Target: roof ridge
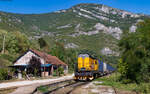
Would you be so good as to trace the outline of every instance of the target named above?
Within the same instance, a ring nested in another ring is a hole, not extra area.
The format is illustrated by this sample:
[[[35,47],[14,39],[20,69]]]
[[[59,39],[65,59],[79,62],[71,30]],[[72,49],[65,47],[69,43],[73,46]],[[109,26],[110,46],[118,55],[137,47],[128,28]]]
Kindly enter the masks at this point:
[[[67,65],[67,64],[60,60],[58,57],[54,56],[51,55],[44,52],[38,51],[39,50],[29,49],[31,51],[36,54],[40,57],[44,59],[46,62],[47,63],[49,63],[56,62],[52,64],[60,65],[59,64],[63,65]]]

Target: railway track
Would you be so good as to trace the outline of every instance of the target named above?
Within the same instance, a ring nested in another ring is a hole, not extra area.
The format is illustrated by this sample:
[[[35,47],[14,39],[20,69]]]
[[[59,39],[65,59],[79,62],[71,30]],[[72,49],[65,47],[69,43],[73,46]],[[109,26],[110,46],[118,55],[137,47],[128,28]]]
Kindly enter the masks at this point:
[[[62,81],[51,84],[38,87],[35,92],[31,93],[34,94],[38,94],[36,93],[40,91],[41,94],[71,94],[71,93],[74,89],[78,87],[86,84],[90,82],[76,82],[73,80],[65,80],[67,81]]]

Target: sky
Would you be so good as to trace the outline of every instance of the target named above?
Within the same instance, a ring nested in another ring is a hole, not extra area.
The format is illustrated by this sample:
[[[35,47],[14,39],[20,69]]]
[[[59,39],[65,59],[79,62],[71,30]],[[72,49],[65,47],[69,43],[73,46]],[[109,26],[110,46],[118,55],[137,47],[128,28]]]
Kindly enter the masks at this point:
[[[34,14],[47,13],[56,11],[64,9],[67,9],[75,5],[82,3],[94,3],[107,5],[111,7],[120,9],[129,11],[135,13],[140,13],[150,15],[150,0],[0,0],[0,11],[10,12],[14,13],[29,14]]]

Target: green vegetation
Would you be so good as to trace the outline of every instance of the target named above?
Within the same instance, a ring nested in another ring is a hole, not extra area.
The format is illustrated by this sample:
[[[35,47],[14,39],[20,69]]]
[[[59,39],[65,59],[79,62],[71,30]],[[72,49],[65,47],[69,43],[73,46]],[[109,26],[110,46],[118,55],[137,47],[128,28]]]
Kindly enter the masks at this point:
[[[8,68],[7,67],[11,65],[12,65],[12,63],[17,57],[18,56],[24,52],[31,47],[30,42],[25,34],[22,33],[17,31],[15,32],[9,32],[5,30],[1,29],[0,30],[0,43],[1,41],[0,48],[0,68],[1,66],[0,71],[0,80],[6,80],[10,79],[10,78],[13,73],[12,72],[14,71],[10,70],[8,72]]]
[[[40,76],[41,74],[41,70],[39,70],[41,67],[41,63],[40,59],[33,56],[32,57],[32,58],[29,62],[28,74],[34,74],[34,76]]]
[[[78,50],[76,49],[65,49],[63,43],[58,43],[57,41],[53,47],[52,47],[50,52],[48,53],[50,54],[57,57],[67,64],[68,64],[69,68],[69,71],[74,71],[74,65],[76,62],[77,54]]]
[[[39,91],[44,92],[48,92],[49,86],[40,86],[40,87],[36,89]]]
[[[121,59],[119,60],[117,65],[119,74],[117,73],[115,73],[112,75],[111,76],[98,79],[99,80],[104,81],[103,85],[109,85],[116,88],[124,90],[127,90],[139,92],[145,94],[149,94],[150,92],[150,54],[150,26],[150,20],[148,19],[143,22],[138,23],[138,27],[136,32],[132,33],[130,32],[129,34],[127,31],[119,42],[119,45],[121,53]]]
[[[148,19],[143,22],[138,23],[138,27],[136,32],[133,33],[129,32],[124,33],[124,35],[120,41],[119,40],[120,53],[121,51],[120,58],[122,58],[118,60],[118,62],[117,66],[118,70],[116,70],[120,73],[113,73],[112,75],[96,79],[97,81],[101,81],[104,82],[99,85],[104,85],[113,86],[111,87],[116,88],[119,90],[124,90],[128,91],[137,92],[143,94],[150,94],[150,69],[149,71],[150,67],[150,45],[150,20]],[[98,85],[100,84],[96,84]]]
[[[6,31],[3,33],[4,30],[0,30],[0,32],[2,35],[0,37],[0,41],[2,41],[0,47],[0,67],[2,67],[0,71],[1,78],[0,79],[0,80],[4,80],[8,79],[8,74],[12,74],[10,75],[11,77],[14,73],[10,70],[8,73],[7,67],[13,64],[13,61],[17,59],[16,58],[22,54],[30,48],[38,50],[43,51],[52,55],[56,56],[61,60],[67,64],[69,65],[69,72],[72,72],[74,69],[74,64],[76,61],[77,54],[77,50],[75,49],[65,49],[64,46],[63,42],[57,42],[53,40],[48,39],[47,41],[46,38],[41,38],[38,40],[29,40],[26,36],[26,35],[20,32],[10,32]],[[34,67],[30,67],[30,68],[33,73],[34,74],[39,73],[41,73],[36,70],[39,68],[38,66],[34,64],[35,61],[37,65],[37,61],[34,59],[30,62],[33,62],[29,65],[34,65]],[[62,70],[63,72],[62,68],[59,68],[58,71],[60,76],[63,73]],[[5,33],[5,39],[5,41],[3,37]],[[51,41],[50,43],[48,42],[49,40]]]
[[[69,43],[73,43],[80,47],[78,48],[81,49],[86,49],[91,50],[95,52],[100,55],[102,54],[101,51],[104,47],[108,47],[112,50],[117,52],[119,51],[115,49],[118,49],[117,45],[116,45],[118,41],[111,35],[106,33],[103,33],[103,31],[98,34],[92,35],[90,36],[82,35],[74,37],[69,36],[79,32],[75,32],[78,31],[86,32],[90,31],[94,31],[96,30],[94,26],[98,23],[104,24],[105,26],[110,27],[118,27],[122,29],[124,31],[129,30],[129,28],[139,20],[143,20],[144,18],[148,18],[148,16],[132,17],[128,15],[127,17],[122,18],[121,13],[112,14],[111,12],[118,10],[113,8],[109,9],[112,11],[109,13],[105,13],[104,11],[100,11],[98,10],[104,5],[98,4],[81,4],[74,6],[71,8],[66,10],[66,12],[58,12],[39,14],[16,14],[10,13],[0,12],[1,20],[0,24],[0,28],[9,31],[7,32],[19,31],[26,34],[27,36],[31,38],[32,37],[34,42],[32,42],[32,44],[38,41],[40,44],[41,49],[44,45],[46,45],[44,41],[42,40],[47,40],[45,37],[47,36],[50,40],[53,39],[54,41],[58,40],[62,40],[62,42],[64,46],[68,44]],[[77,13],[81,13],[89,16],[95,19],[93,19],[87,18],[89,17],[83,17]],[[82,9],[89,11],[98,16],[98,17],[92,15],[92,14],[79,10]],[[48,46],[52,47],[54,44],[49,43],[49,39],[46,44],[51,44]],[[101,19],[101,16],[105,18],[111,19],[109,20],[105,20]],[[114,22],[109,21],[112,19]],[[99,9],[95,9],[96,7],[99,8]],[[38,37],[41,39],[36,38],[34,37]],[[36,48],[38,48],[39,49],[37,45]]]
[[[0,39],[1,42],[0,47],[0,51],[3,55],[5,53],[8,54],[6,53],[14,54],[21,53],[25,51],[30,47],[30,43],[26,35],[17,31],[15,32],[8,32],[4,30],[0,30],[0,36],[1,34]]]
[[[95,84],[98,85],[103,85],[110,86],[117,89],[118,90],[128,91],[137,92],[143,94],[149,94],[150,92],[150,83],[142,83],[138,84],[134,83],[127,83],[123,82],[120,78],[121,78],[121,74],[119,73],[113,73],[112,75],[104,77],[99,78],[94,81],[102,81],[102,83],[100,84]]]
[[[86,32],[95,30],[94,26],[98,23],[102,23],[106,26],[117,27],[121,28],[123,30],[128,30],[130,26],[136,23],[139,19],[143,20],[145,18],[149,18],[146,16],[141,16],[136,18],[132,17],[127,17],[123,18],[118,14],[120,13],[114,14],[108,14],[102,11],[98,15],[99,11],[93,7],[97,7],[101,8],[103,6],[99,4],[81,4],[74,6],[71,8],[66,10],[66,12],[57,12],[41,14],[17,14],[2,12],[0,12],[0,52],[3,54],[0,54],[0,61],[2,61],[1,65],[11,65],[12,63],[16,58],[17,57],[24,52],[29,48],[31,48],[46,52],[56,56],[69,65],[69,70],[73,72],[73,68],[75,61],[76,63],[76,57],[79,50],[86,49],[94,51],[98,56],[98,59],[101,55],[109,64],[113,62],[114,66],[117,59],[117,57],[113,56],[103,56],[101,52],[101,51],[104,47],[108,47],[112,50],[116,52],[118,52],[117,39],[116,39],[111,35],[101,32],[98,34],[92,35],[90,36],[82,35],[74,37],[69,36],[79,32],[75,32],[77,31],[81,31]],[[112,19],[117,22],[115,22],[105,21],[101,19],[97,18],[92,15],[80,10],[78,7],[92,12],[96,15],[103,16]],[[66,49],[65,46],[70,43],[73,43],[79,47],[76,49]],[[90,16],[94,18],[96,20],[87,18],[88,17],[79,16],[79,12]],[[63,26],[68,26],[64,28]],[[7,62],[8,63],[3,63],[3,62]],[[112,9],[112,11],[114,10],[116,9]],[[80,26],[77,28],[75,27]],[[73,11],[76,10],[76,12]],[[100,15],[103,14],[105,15]]]
[[[10,88],[12,89],[8,88],[10,89],[4,89],[0,90],[0,94],[9,94],[15,91],[17,89],[15,88]]]
[[[115,14],[110,13],[108,14],[102,11],[101,12],[99,15],[100,10],[96,9],[93,8],[97,7],[101,8],[103,6],[99,4],[80,4],[75,6],[74,6],[71,8],[66,10],[66,12],[62,12],[58,13],[54,12],[53,13],[35,14],[16,14],[10,13],[0,12],[1,19],[0,25],[2,29],[6,29],[8,31],[19,31],[24,32],[29,35],[35,33],[35,32],[39,34],[40,33],[44,31],[53,32],[70,32],[74,31],[74,27],[78,24],[79,24],[80,22],[81,26],[80,30],[86,32],[92,30],[94,25],[99,22],[107,26],[118,27],[119,27],[124,30],[128,30],[129,27],[133,24],[139,19],[143,19],[145,17],[147,18],[147,16],[143,16],[135,18],[130,16],[123,18],[122,17],[119,13]],[[88,11],[92,11],[95,15],[104,17],[115,20],[115,22],[113,22],[105,20],[100,19],[86,12],[80,11],[81,10],[77,8],[79,7]],[[78,15],[79,12],[94,18],[95,19],[89,19],[85,17],[81,16]],[[66,29],[65,28],[57,29],[57,27],[66,25],[69,24],[72,26]],[[113,11],[117,9],[111,9]],[[76,12],[74,12],[72,11],[76,10]],[[69,21],[68,19],[69,17]]]
[[[0,80],[6,80],[8,76],[8,70],[3,68],[0,68]]]
[[[46,47],[47,45],[46,41],[42,38],[40,38],[39,37],[38,42],[40,46],[40,48]]]
[[[58,71],[59,76],[62,76],[60,75],[64,74],[64,70],[61,66],[60,68],[59,66]]]
[[[97,57],[106,62],[112,64],[116,67],[117,65],[116,63],[119,57],[117,56],[106,56],[101,53],[103,48],[107,47],[116,52],[119,53],[118,48],[118,40],[113,36],[106,32],[104,33],[103,31],[93,35],[81,35],[72,37],[73,34],[78,33],[78,31],[82,32],[95,31],[96,29],[94,26],[98,23],[103,24],[108,27],[118,27],[124,31],[128,30],[131,26],[135,24],[139,19],[142,20],[150,17],[146,16],[134,17],[128,16],[123,18],[119,13],[115,14],[109,13],[109,14],[99,10],[95,9],[97,7],[101,9],[102,5],[94,4],[79,4],[65,11],[67,12],[36,14],[14,14],[10,13],[0,12],[0,52],[1,52],[0,57],[0,66],[5,67],[11,65],[14,60],[28,49],[30,48],[45,52],[52,55],[56,56],[65,63],[69,65],[69,72],[74,72],[74,64],[78,61],[76,60],[78,52],[84,49],[91,50],[95,53]],[[140,81],[149,82],[149,74],[150,76],[149,67],[150,65],[148,64],[149,60],[149,35],[148,30],[150,30],[148,26],[149,21],[139,24],[138,29],[136,33],[125,33],[123,37],[119,43],[121,53],[121,57],[120,61],[118,65],[119,69],[118,70],[121,74],[121,78],[126,83],[130,82],[134,82],[139,83]],[[113,23],[109,20],[103,20],[96,17],[86,12],[80,10],[78,7],[90,11],[96,15],[102,16],[111,19],[115,21]],[[75,48],[66,48],[66,44],[72,43],[78,46]],[[78,14],[80,12],[85,14],[94,18],[95,19],[90,19],[82,16]],[[115,8],[110,11],[116,10]]]
[[[118,65],[119,68],[118,69],[121,74],[122,78],[123,79],[127,79],[133,82],[139,83],[144,82],[149,82],[150,80],[150,63],[150,48],[149,50],[150,44],[150,20],[145,20],[144,22],[140,22],[138,25],[138,27],[137,32],[133,33],[128,33],[120,40],[119,45],[121,49],[122,53],[121,54],[121,59]]]
[[[119,77],[120,79],[120,74],[118,73],[113,73],[112,75],[100,78],[96,79],[96,81],[102,81],[102,83],[100,84],[96,84],[99,85],[106,85],[110,86],[123,90],[127,90],[131,91],[136,90],[134,89],[138,86],[135,84],[122,84],[124,83],[120,82]]]

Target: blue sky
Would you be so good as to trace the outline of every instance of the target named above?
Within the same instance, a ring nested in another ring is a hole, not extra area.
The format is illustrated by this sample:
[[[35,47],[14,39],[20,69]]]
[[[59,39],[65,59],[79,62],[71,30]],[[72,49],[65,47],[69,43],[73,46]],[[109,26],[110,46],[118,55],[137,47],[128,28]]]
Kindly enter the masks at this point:
[[[28,14],[35,13],[33,14],[42,13],[46,13],[69,8],[74,5],[82,3],[93,3],[104,4],[110,6],[114,8],[117,8],[125,10],[136,13],[141,13],[150,15],[150,0],[0,0],[0,11],[3,11],[17,13],[23,13]]]

